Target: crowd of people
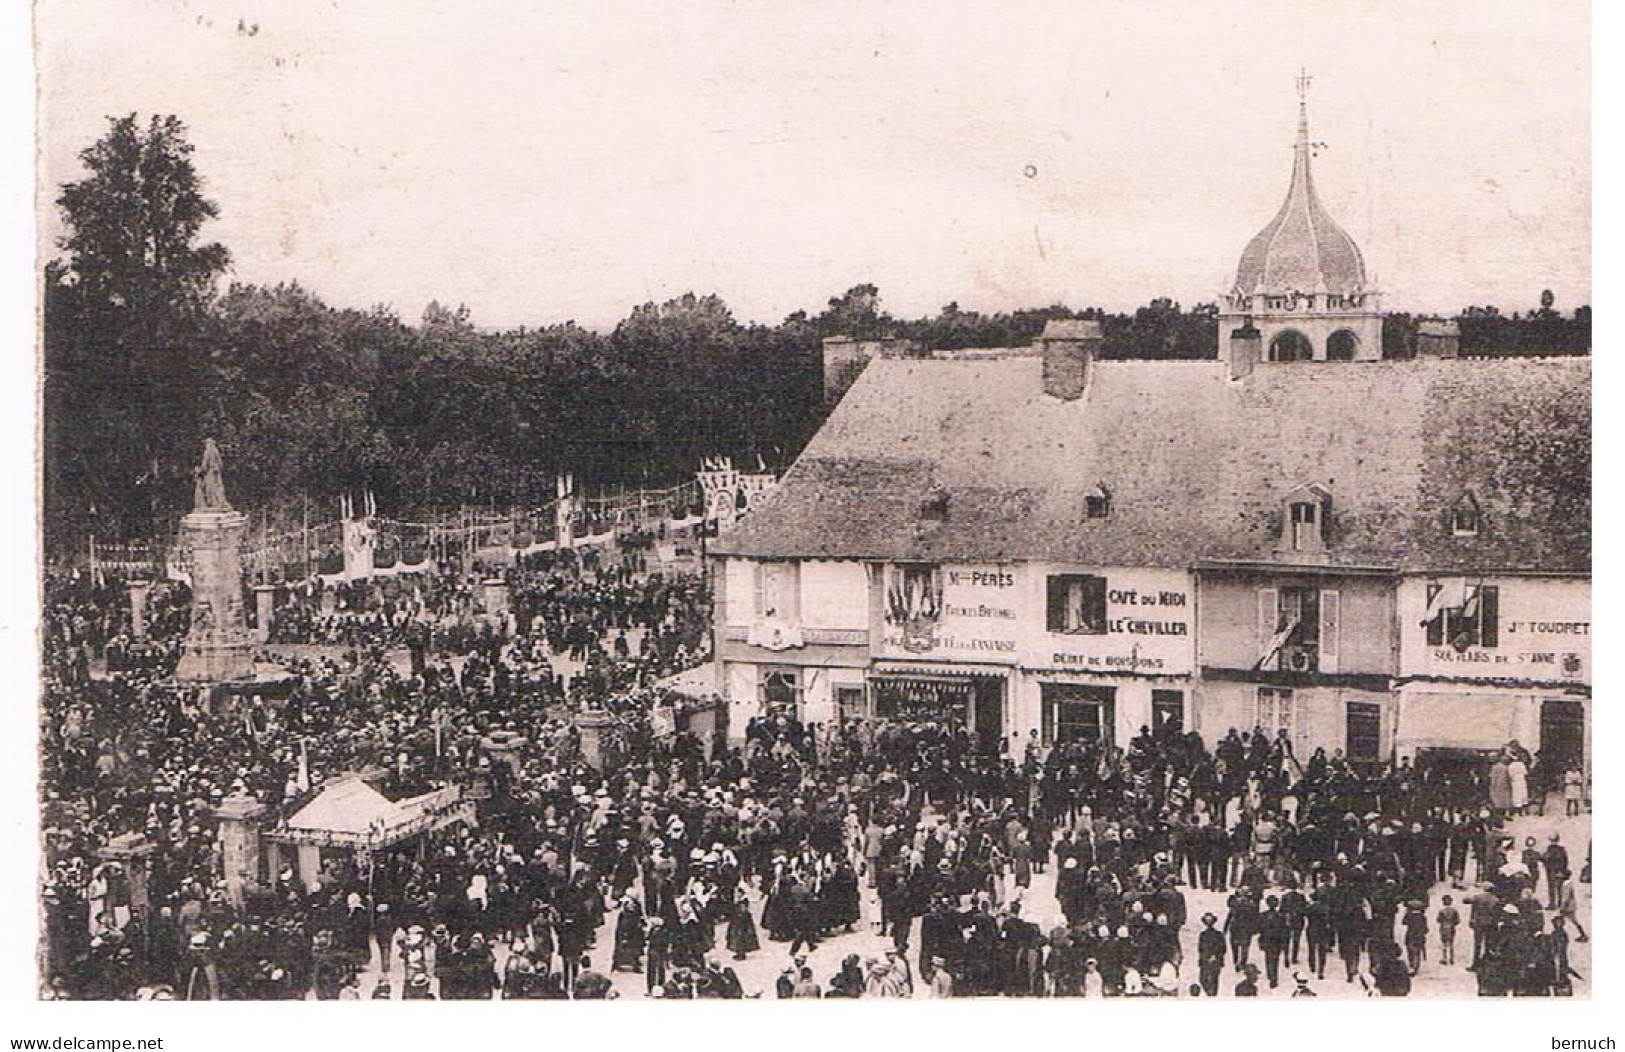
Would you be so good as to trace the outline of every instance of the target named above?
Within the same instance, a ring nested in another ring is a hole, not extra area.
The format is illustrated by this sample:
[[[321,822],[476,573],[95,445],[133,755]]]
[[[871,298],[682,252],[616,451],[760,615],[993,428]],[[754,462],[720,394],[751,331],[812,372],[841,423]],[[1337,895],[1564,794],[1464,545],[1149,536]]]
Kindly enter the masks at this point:
[[[652,573],[633,560],[552,558],[507,569],[509,616],[493,621],[472,601],[484,567],[347,587],[327,601],[316,587],[284,599],[272,640],[329,645],[285,659],[286,697],[215,696],[173,684],[162,665],[88,671],[119,634],[123,590],[65,576],[47,583],[42,818],[46,847],[44,973],[47,996],[70,998],[604,998],[627,992],[662,998],[993,996],[1255,996],[1263,985],[1307,996],[1326,983],[1393,997],[1430,969],[1472,968],[1481,994],[1553,995],[1571,990],[1570,939],[1584,940],[1575,882],[1587,875],[1559,838],[1518,844],[1492,794],[1407,762],[1358,771],[1338,752],[1297,759],[1285,737],[1233,730],[1211,748],[1195,733],[1144,730],[1127,744],[1015,742],[994,750],[948,718],[805,724],[790,710],[760,714],[732,749],[656,730],[650,711],[671,702],[657,681],[707,658],[710,602],[702,576]],[[310,800],[324,778],[358,770],[394,799],[447,786],[482,786],[477,824],[457,822],[379,851],[324,851],[317,879],[284,865],[234,901],[223,881],[216,811],[227,797],[250,797],[283,817]],[[839,939],[867,948],[821,976],[810,962],[813,947]],[[494,763],[480,742],[500,730],[526,742],[514,764]],[[612,726],[590,756],[572,715],[606,713]],[[785,962],[771,987],[740,977],[740,964],[768,954]],[[148,847],[136,864],[105,850],[134,836]],[[182,627],[157,618],[148,636],[173,643]]]

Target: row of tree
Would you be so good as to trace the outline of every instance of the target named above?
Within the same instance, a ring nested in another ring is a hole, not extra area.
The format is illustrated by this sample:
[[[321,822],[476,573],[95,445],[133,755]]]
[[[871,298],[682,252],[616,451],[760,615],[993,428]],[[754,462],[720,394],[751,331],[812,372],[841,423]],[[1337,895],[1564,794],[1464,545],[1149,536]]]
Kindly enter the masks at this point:
[[[161,535],[190,504],[192,468],[204,436],[217,436],[226,455],[231,496],[240,507],[260,507],[370,488],[388,509],[540,503],[551,497],[553,474],[570,470],[584,485],[669,485],[689,477],[701,456],[723,454],[782,467],[794,458],[823,418],[821,339],[833,335],[893,335],[942,349],[1026,345],[1053,318],[1091,317],[1102,321],[1105,357],[1207,358],[1217,349],[1217,309],[1158,299],[1130,314],[1052,307],[984,315],[950,303],[932,318],[897,319],[885,312],[876,286],[858,284],[814,315],[800,310],[774,326],[740,323],[720,297],[692,295],[638,306],[607,335],[569,324],[495,331],[477,328],[467,309],[431,303],[416,324],[407,324],[389,307],[338,310],[297,284],[218,287],[231,259],[225,246],[200,240],[218,207],[204,196],[183,124],[172,116],[140,122],[134,115],[111,120],[107,135],[82,153],[86,176],[62,188],[63,254],[45,273],[45,536],[54,547],[78,546],[86,534],[124,538]],[[1500,319],[1472,330],[1481,346],[1519,347],[1530,324],[1552,326],[1551,318]]]

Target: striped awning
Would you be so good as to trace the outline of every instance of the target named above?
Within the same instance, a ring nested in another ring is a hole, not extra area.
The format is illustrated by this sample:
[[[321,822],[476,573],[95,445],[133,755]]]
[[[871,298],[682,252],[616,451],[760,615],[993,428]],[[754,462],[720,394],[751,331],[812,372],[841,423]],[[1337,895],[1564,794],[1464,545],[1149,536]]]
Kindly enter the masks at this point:
[[[891,662],[876,662],[871,668],[871,675],[876,677],[948,682],[976,679],[1007,679],[1012,669],[1000,666],[957,664],[949,665],[908,664]]]

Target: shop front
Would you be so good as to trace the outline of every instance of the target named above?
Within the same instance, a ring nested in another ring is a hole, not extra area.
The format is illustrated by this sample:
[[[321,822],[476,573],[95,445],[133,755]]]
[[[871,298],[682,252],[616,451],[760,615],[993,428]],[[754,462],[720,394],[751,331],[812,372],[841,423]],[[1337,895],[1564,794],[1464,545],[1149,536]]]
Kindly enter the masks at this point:
[[[1188,676],[1146,676],[1086,674],[1059,669],[1029,669],[1024,672],[1016,709],[1028,718],[1018,719],[1016,731],[1024,741],[1034,729],[1046,744],[1059,745],[1074,742],[1099,743],[1123,748],[1144,729],[1178,734],[1195,728],[1194,693]]]
[[[878,661],[868,676],[869,704],[874,718],[913,723],[926,723],[971,731],[982,751],[998,751],[1006,732],[1009,673],[1003,669],[941,665],[907,665]]]
[[[1440,575],[1406,578],[1400,589],[1401,669],[1399,714],[1395,743],[1398,754],[1432,762],[1490,756],[1514,742],[1536,760],[1532,776],[1542,783],[1557,778],[1570,766],[1584,770],[1589,755],[1591,639],[1590,581],[1576,576]]]
[[[1396,748],[1401,756],[1412,756],[1419,764],[1426,756],[1438,761],[1450,755],[1492,756],[1513,742],[1535,757],[1542,778],[1573,766],[1584,770],[1589,750],[1589,691],[1555,685],[1468,686],[1443,683],[1410,683],[1401,688]]]

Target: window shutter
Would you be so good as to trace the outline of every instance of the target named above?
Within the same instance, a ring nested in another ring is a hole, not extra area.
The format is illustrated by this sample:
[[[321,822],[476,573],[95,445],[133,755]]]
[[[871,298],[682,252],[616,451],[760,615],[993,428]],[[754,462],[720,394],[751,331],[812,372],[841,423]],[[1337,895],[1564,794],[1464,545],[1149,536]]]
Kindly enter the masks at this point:
[[[1321,590],[1319,599],[1320,620],[1319,629],[1319,671],[1329,673],[1338,673],[1340,612],[1340,593],[1336,590]]]
[[[764,617],[766,606],[766,584],[767,564],[757,561],[753,566],[754,597],[753,602],[753,619],[759,620]]]
[[[1442,612],[1426,623],[1426,645],[1434,647],[1444,646],[1444,625],[1445,617]],[[1428,608],[1432,607],[1434,600],[1443,586],[1436,583],[1430,583],[1427,587],[1426,595]]]
[[[1262,654],[1280,627],[1279,614],[1279,597],[1277,589],[1261,588],[1258,592],[1258,652]]]
[[[800,573],[801,563],[791,562],[783,565],[780,592],[780,601],[785,606],[784,617],[793,624],[800,624]]]
[[[1066,578],[1059,576],[1048,576],[1047,581],[1047,630],[1052,633],[1064,632],[1066,627],[1066,610],[1067,588]]]
[[[1498,647],[1498,588],[1494,586],[1481,586],[1479,590],[1480,645],[1487,648]]]

